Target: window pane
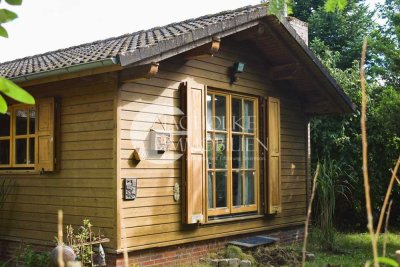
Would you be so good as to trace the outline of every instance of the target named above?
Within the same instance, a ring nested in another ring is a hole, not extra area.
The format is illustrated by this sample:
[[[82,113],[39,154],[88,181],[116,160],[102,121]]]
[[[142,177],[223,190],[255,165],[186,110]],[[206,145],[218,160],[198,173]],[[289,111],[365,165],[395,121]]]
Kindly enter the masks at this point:
[[[233,202],[233,206],[240,206],[243,204],[242,199],[242,173],[240,172],[233,172],[232,175],[232,179],[233,179],[232,183],[233,189],[233,196],[232,194]]]
[[[35,109],[30,109],[29,114],[29,132],[30,134],[34,134],[35,132],[35,125],[36,113]]]
[[[254,110],[253,101],[245,100],[244,103],[244,126],[245,132],[254,132],[255,124]]]
[[[218,169],[225,169],[227,168],[226,149],[227,149],[226,136],[225,134],[216,134],[215,137],[215,147],[216,153],[215,151],[216,157],[215,168]]]
[[[254,137],[245,137],[245,158],[244,160],[246,169],[253,169],[254,167],[254,147],[255,149],[254,142]]]
[[[35,152],[35,140],[34,138],[30,138],[29,141],[29,160],[28,164],[34,164],[35,162],[34,158]]]
[[[213,153],[213,149],[212,134],[207,133],[207,152],[208,164],[208,168],[211,169],[213,168],[213,160],[214,158]]]
[[[216,172],[216,207],[227,207],[227,177],[226,172]]]
[[[233,135],[232,138],[232,168],[237,169],[242,168],[242,136],[240,135]]]
[[[15,144],[16,144],[15,151],[15,160],[16,164],[27,164],[27,139],[16,139]]]
[[[209,95],[208,93],[207,98],[207,129],[213,129],[212,120],[212,95]]]
[[[220,96],[216,95],[214,99],[215,103],[215,129],[218,130],[226,130],[226,97],[224,96]]]
[[[9,165],[10,163],[10,141],[8,140],[0,140],[0,165]]]
[[[16,135],[23,135],[27,134],[27,119],[28,115],[26,110],[17,110],[15,111],[16,131]]]
[[[245,205],[255,204],[254,187],[254,172],[252,171],[246,171],[245,174],[245,195],[244,199]]]
[[[232,130],[236,132],[242,132],[242,100],[240,99],[232,98]]]
[[[208,208],[214,208],[214,196],[213,191],[214,193],[213,187],[214,189],[213,178],[213,174],[212,172],[208,172]]]
[[[0,114],[0,136],[10,136],[10,114],[8,113],[6,114]]]

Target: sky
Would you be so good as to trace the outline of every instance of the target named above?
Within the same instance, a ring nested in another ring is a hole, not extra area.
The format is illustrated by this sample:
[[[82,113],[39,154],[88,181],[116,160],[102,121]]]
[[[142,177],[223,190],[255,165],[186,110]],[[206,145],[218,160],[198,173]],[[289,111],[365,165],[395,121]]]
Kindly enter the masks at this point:
[[[1,8],[7,8],[17,13],[19,17],[14,21],[3,25],[9,33],[9,38],[0,38],[0,62],[2,62],[81,44],[150,28],[201,16],[250,5],[260,4],[260,0],[149,0],[142,1],[131,0],[24,0],[22,6],[8,6],[2,1]],[[367,0],[371,5],[381,0]]]

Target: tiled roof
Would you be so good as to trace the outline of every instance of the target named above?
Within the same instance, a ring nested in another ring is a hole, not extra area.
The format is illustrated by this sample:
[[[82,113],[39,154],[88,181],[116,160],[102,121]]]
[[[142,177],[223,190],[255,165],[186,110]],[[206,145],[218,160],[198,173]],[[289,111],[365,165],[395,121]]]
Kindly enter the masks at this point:
[[[153,55],[164,52],[204,37],[208,37],[228,29],[234,28],[249,21],[265,16],[266,6],[258,5],[256,6],[250,6],[230,11],[225,11],[217,14],[204,16],[165,26],[137,32],[103,40],[93,42],[55,51],[2,63],[0,63],[0,76],[11,78],[15,78],[78,65],[82,64],[95,62],[117,57],[123,62],[122,58],[131,56],[130,63],[134,60],[139,60],[144,58],[143,54]],[[149,53],[143,50],[157,50]],[[177,41],[183,37],[184,40]],[[187,34],[192,34],[189,38]]]

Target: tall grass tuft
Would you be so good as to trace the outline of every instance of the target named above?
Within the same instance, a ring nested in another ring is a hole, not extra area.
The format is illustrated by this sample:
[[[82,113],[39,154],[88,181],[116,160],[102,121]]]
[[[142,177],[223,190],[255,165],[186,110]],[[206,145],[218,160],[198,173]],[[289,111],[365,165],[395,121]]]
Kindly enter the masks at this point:
[[[341,162],[327,158],[321,161],[319,173],[317,180],[315,208],[316,210],[316,222],[321,231],[323,238],[320,240],[322,248],[329,251],[334,250],[335,239],[336,231],[333,222],[336,205],[336,200],[338,196],[349,199],[352,187],[350,182],[355,180],[347,171],[348,166]]]

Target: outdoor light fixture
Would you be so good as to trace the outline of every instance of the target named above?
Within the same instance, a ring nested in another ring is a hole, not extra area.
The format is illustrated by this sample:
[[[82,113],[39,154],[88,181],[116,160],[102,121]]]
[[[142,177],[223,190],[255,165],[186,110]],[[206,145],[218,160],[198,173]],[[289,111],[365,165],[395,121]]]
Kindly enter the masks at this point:
[[[237,74],[243,72],[245,67],[245,63],[241,62],[235,62],[232,67],[231,70],[231,84],[232,84],[238,80]]]

